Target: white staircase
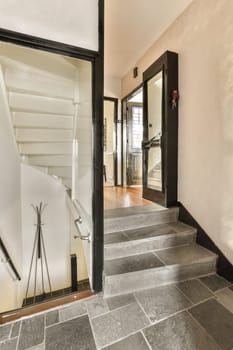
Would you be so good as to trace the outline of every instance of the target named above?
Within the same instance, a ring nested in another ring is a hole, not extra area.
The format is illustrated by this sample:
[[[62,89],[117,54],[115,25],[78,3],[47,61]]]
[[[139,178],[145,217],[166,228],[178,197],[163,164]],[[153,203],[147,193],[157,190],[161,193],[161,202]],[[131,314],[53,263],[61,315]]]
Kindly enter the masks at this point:
[[[22,64],[9,50],[8,57],[0,57],[0,64],[2,68],[8,99],[9,108],[11,113],[12,122],[15,132],[15,137],[22,162],[36,167],[42,171],[61,180],[65,186],[71,188],[72,184],[72,143],[74,136],[74,121],[76,110],[76,103],[75,96],[77,88],[77,79],[75,78],[77,70],[72,64],[62,58],[59,59],[59,63],[60,71],[54,67],[49,66],[49,60],[46,64],[40,63],[42,68],[38,69],[35,63],[28,57],[28,65]]]
[[[126,294],[151,287],[159,286],[209,274],[216,271],[216,264],[217,256],[204,248],[196,244],[196,230],[193,228],[178,221],[178,208],[167,209],[156,205],[148,205],[150,206],[115,209],[106,211],[105,220],[105,243],[104,247],[105,265],[105,279],[104,296],[108,297],[122,294]]]

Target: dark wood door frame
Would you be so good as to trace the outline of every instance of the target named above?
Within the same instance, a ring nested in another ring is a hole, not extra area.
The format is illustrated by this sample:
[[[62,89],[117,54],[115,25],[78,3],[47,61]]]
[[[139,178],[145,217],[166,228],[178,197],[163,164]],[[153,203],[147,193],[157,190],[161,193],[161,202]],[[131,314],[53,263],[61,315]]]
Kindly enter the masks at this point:
[[[117,186],[118,184],[118,155],[117,151],[118,139],[118,132],[117,128],[118,120],[118,99],[116,98],[105,96],[104,95],[104,100],[107,101],[113,102],[114,104],[114,125],[115,137],[115,141],[114,160],[114,186]]]
[[[0,28],[0,41],[6,42],[35,49],[72,57],[89,61],[92,63],[92,87],[93,101],[92,105],[93,139],[93,193],[92,203],[93,225],[93,234],[94,238],[93,245],[93,267],[92,265],[93,277],[92,284],[95,292],[101,291],[103,287],[102,281],[103,271],[103,179],[103,147],[102,143],[103,137],[103,85],[104,51],[104,0],[99,0],[99,21],[98,25],[99,37],[99,47],[98,52],[50,40],[29,35]]]
[[[162,70],[163,74],[162,113],[162,138],[161,142],[162,152],[162,192],[153,190],[147,187],[147,171],[148,151],[144,151],[143,162],[143,197],[149,200],[156,201],[167,207],[169,207],[177,204],[177,191],[178,169],[178,100],[176,108],[172,108],[172,93],[174,90],[178,90],[178,54],[167,50],[163,55],[156,60],[143,74],[143,92],[144,132],[143,139],[148,141],[148,105],[147,82]]]

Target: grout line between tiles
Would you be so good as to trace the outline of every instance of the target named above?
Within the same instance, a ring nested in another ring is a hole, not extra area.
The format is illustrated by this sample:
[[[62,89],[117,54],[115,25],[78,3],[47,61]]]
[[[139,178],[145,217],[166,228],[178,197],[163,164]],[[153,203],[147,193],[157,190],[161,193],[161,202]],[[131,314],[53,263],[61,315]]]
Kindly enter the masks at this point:
[[[109,311],[107,311],[99,315],[97,315],[93,317],[88,317],[93,320],[97,318],[108,314],[113,312],[117,310],[119,310],[128,306],[132,304],[136,303],[136,301],[133,301],[125,305],[123,305],[111,310],[109,308]]]
[[[201,325],[195,317],[193,317],[193,316],[189,311],[188,309],[187,312],[187,313],[196,324],[197,325],[204,331],[204,333],[208,335],[214,342],[214,343],[218,345],[219,349],[220,350],[224,350],[216,341],[212,336],[212,335],[208,333],[206,329]]]
[[[204,299],[201,301],[197,303],[192,305],[186,309],[187,311],[191,309],[204,303],[208,301],[214,299],[212,300],[216,299],[214,295],[211,296],[211,297]]]
[[[13,324],[15,323],[11,323],[11,326],[10,331],[8,335],[8,338],[6,339],[11,339],[11,335],[13,330]]]
[[[44,325],[43,340],[43,345],[44,343],[45,344],[45,338],[46,332],[46,313],[44,313]],[[45,349],[45,347],[46,346],[44,344],[44,347]]]
[[[159,324],[159,323],[164,321],[170,318],[180,314],[181,313],[185,312],[189,309],[187,308],[183,308],[185,309],[182,309],[173,313],[166,317],[163,317],[162,319],[154,321],[153,323],[152,321],[152,326]]]
[[[134,293],[134,296],[138,305],[141,309],[145,315],[148,320],[150,325],[152,324],[150,317],[148,316],[146,312],[141,303],[136,295],[136,293]]]
[[[142,335],[147,345],[150,350],[153,350],[150,344],[142,330],[140,332]]]
[[[92,320],[89,316],[88,314],[89,325],[90,323],[91,330],[93,337],[96,347],[96,349],[102,349],[98,347],[97,341],[95,335],[94,328],[92,322]]]
[[[105,345],[104,346],[104,347],[100,347],[98,348],[97,346],[97,350],[102,350],[106,349],[107,346],[108,347],[118,343],[119,342],[124,340],[131,336],[136,335],[134,334],[140,333],[143,331],[141,330],[146,328],[144,327],[145,328],[139,329],[137,330],[132,332],[127,335],[120,338],[115,341],[109,343]]]
[[[218,293],[223,291],[227,289],[230,289],[231,285],[228,285],[228,286],[221,288],[213,292],[213,291],[211,292],[215,295]],[[233,292],[232,289],[231,291]]]
[[[190,305],[194,305],[194,304],[190,298],[175,284],[174,283],[174,287],[180,292],[182,292],[180,293],[184,295],[183,296],[192,304]]]
[[[233,312],[221,299],[216,296],[215,296],[214,300],[215,298],[216,302],[218,302],[220,304],[227,310],[233,314]]]
[[[202,285],[208,289],[212,294],[216,293],[208,287],[201,279],[202,277],[199,277],[198,279]],[[207,274],[209,275],[205,276],[204,277],[213,276],[211,275],[216,275],[216,273],[212,273],[214,274]]]
[[[85,313],[77,315],[75,315],[70,318],[68,318],[64,320],[60,320],[59,323],[64,323],[72,320],[78,318],[85,316],[89,316],[88,315],[86,311]],[[51,326],[47,327],[48,328]]]
[[[16,350],[18,350],[19,344],[19,340],[21,335],[22,327],[22,320],[20,320],[20,324],[18,338],[16,346]]]
[[[156,253],[155,251],[152,252],[155,257],[165,265],[163,267],[166,267],[167,265],[163,259],[160,258]],[[162,266],[161,267],[162,267]]]

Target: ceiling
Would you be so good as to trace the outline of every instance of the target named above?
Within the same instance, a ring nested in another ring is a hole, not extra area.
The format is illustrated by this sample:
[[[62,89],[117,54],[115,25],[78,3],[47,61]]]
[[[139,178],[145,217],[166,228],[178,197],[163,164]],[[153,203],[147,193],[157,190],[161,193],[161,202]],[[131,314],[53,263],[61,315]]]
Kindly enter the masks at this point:
[[[111,77],[122,78],[146,51],[161,35],[169,26],[185,9],[193,0],[177,0],[173,1],[169,0],[105,0],[105,75]]]

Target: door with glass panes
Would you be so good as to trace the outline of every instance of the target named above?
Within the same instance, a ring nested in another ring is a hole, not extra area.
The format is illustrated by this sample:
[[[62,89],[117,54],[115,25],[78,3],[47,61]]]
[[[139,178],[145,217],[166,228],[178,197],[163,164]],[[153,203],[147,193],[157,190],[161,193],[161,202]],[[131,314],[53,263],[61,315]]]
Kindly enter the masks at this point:
[[[127,185],[129,186],[142,185],[142,147],[141,147],[143,135],[143,108],[142,103],[128,103],[127,106],[127,161],[126,159],[127,167]]]

